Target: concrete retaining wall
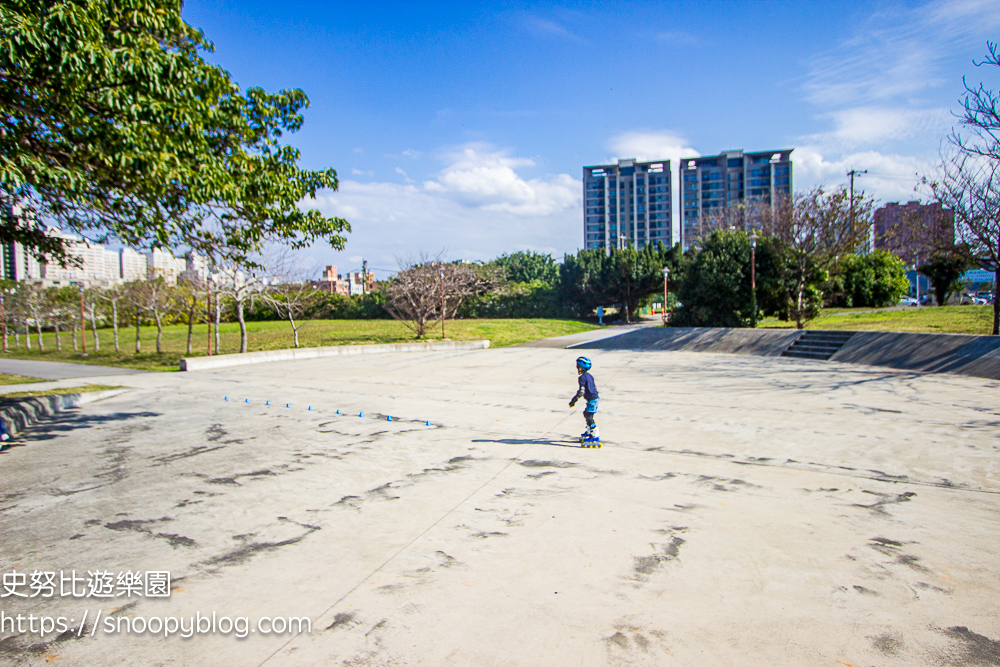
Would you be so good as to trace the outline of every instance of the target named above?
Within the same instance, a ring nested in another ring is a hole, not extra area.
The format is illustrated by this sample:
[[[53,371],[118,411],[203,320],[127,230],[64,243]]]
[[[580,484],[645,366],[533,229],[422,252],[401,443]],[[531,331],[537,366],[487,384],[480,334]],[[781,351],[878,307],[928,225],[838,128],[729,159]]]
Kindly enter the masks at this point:
[[[573,345],[573,349],[630,350],[685,351],[745,354],[764,356],[778,356],[794,342],[803,332],[795,330],[738,329],[717,328],[647,327],[612,338]]]
[[[832,357],[831,361],[927,372],[948,372],[1000,380],[1000,337],[951,334],[932,334],[889,332],[853,332],[851,339]],[[573,345],[572,349],[685,351],[779,356],[804,332],[796,330],[770,329],[676,328],[649,327],[608,339]]]
[[[371,354],[394,352],[417,352],[455,350],[466,350],[487,349],[491,343],[487,340],[476,341],[454,341],[393,344],[332,346],[265,351],[236,354],[217,355],[209,357],[181,358],[180,363],[180,371],[193,371],[280,361],[302,360],[342,355]]]
[[[0,399],[0,418],[11,437],[41,419],[65,410],[77,407],[81,405],[124,393],[128,389],[115,389],[102,391],[57,395]]]

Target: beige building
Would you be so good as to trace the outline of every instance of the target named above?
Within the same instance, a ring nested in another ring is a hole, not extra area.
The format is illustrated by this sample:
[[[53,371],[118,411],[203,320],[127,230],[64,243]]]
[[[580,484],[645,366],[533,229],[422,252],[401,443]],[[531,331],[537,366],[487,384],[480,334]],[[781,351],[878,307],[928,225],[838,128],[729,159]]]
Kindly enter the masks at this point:
[[[151,253],[145,256],[147,261],[147,279],[152,279],[156,277],[163,277],[168,284],[176,284],[180,275],[186,271],[187,264],[184,258],[177,259],[168,251],[158,249],[154,249]]]

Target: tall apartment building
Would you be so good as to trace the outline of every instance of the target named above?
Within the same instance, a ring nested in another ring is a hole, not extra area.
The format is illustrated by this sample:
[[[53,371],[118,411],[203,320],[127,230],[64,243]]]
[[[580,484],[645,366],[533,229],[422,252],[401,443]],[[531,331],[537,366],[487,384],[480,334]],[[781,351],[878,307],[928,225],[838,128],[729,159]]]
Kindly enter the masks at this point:
[[[670,160],[639,162],[634,159],[621,159],[615,164],[584,167],[584,249],[622,247],[629,245],[639,248],[662,241],[668,247],[673,245],[671,204],[672,198],[672,183]]]
[[[154,249],[146,256],[147,264],[147,276],[150,280],[156,277],[163,277],[168,284],[176,284],[179,276],[187,270],[187,261],[183,258],[176,258],[168,251],[160,249]]]
[[[717,155],[682,160],[679,171],[681,192],[681,243],[685,251],[695,245],[712,231],[722,225],[744,227],[737,206],[755,199],[770,204],[776,195],[790,195],[793,191],[791,154],[794,149],[779,150],[745,153],[741,150],[730,150]]]

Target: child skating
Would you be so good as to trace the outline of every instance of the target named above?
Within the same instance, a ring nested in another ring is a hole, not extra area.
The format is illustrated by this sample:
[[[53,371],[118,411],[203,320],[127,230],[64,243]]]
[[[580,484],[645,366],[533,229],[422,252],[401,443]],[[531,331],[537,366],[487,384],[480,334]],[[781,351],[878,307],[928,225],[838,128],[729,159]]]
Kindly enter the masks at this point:
[[[601,448],[599,432],[594,417],[598,407],[599,397],[594,379],[589,372],[592,366],[592,361],[585,357],[581,357],[576,360],[576,364],[579,376],[578,381],[579,387],[576,394],[569,403],[570,408],[574,407],[578,400],[582,397],[587,403],[583,414],[587,424],[587,429],[580,437],[581,446],[587,448],[592,447]]]

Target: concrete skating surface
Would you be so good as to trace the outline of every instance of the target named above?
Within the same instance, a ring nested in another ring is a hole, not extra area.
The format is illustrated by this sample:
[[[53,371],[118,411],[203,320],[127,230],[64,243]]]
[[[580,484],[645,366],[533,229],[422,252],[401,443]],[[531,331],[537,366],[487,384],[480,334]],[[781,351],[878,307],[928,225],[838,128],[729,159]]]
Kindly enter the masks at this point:
[[[97,377],[117,375],[133,375],[147,372],[134,369],[70,363],[16,359],[0,359],[0,373],[13,374],[49,379],[79,378],[86,377]]]
[[[174,586],[170,598],[3,597],[0,612],[91,621],[78,633],[0,632],[0,664],[135,665],[971,665],[1000,665],[1000,383],[946,374],[924,375],[834,363],[690,352],[589,351],[601,396],[602,449],[580,449],[574,437],[585,428],[580,407],[567,409],[576,384],[575,350],[510,348],[493,350],[343,357],[187,374],[141,374],[120,378],[135,390],[38,425],[0,456],[0,572],[171,571]],[[125,634],[124,623],[212,615],[249,617],[250,636]],[[308,617],[312,632],[267,633],[262,617]]]

